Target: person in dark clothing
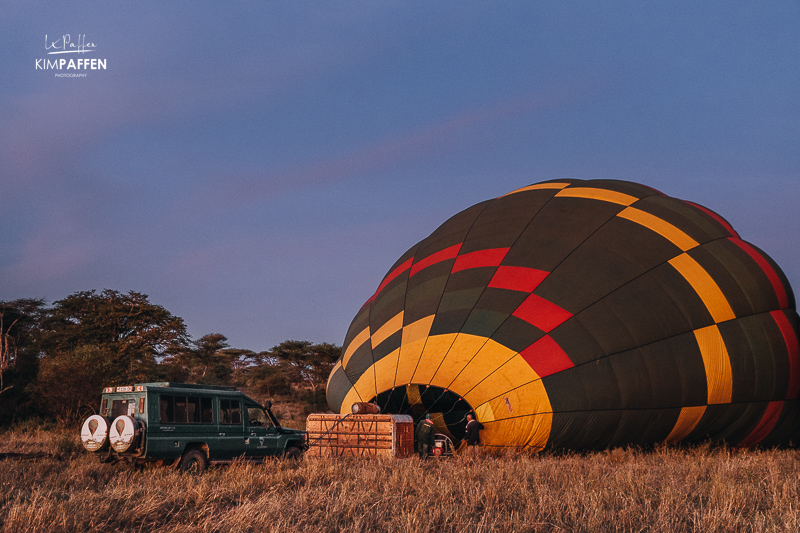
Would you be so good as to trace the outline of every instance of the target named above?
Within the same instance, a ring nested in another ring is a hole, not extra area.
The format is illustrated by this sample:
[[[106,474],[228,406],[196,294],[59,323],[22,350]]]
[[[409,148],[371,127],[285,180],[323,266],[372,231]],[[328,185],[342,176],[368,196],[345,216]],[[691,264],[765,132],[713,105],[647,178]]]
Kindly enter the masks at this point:
[[[483,424],[476,420],[472,414],[467,414],[466,434],[466,438],[468,446],[472,446],[480,444],[480,438],[479,434],[480,430],[484,429]]]
[[[430,414],[426,414],[424,419],[417,426],[415,434],[419,455],[421,459],[426,459],[435,442],[435,429]]]

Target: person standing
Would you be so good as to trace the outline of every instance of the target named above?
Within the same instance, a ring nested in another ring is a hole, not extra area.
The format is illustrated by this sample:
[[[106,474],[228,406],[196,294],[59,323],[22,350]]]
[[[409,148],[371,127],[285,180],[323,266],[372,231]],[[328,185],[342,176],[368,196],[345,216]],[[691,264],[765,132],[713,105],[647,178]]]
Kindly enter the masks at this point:
[[[417,443],[419,455],[421,459],[427,459],[430,449],[434,446],[435,440],[435,427],[433,424],[430,414],[426,414],[424,419],[417,426],[415,434],[415,439]]]
[[[480,430],[484,429],[483,424],[476,420],[471,413],[467,415],[466,434],[467,446],[474,446],[480,444]]]

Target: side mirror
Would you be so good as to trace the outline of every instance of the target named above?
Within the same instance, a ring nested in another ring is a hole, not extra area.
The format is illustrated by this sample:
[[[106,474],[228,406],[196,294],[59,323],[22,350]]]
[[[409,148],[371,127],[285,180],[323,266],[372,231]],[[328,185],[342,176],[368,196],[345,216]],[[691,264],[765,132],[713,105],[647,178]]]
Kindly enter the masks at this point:
[[[264,405],[264,408],[268,410],[269,409],[271,409],[272,403],[272,401],[271,400],[267,400]]]

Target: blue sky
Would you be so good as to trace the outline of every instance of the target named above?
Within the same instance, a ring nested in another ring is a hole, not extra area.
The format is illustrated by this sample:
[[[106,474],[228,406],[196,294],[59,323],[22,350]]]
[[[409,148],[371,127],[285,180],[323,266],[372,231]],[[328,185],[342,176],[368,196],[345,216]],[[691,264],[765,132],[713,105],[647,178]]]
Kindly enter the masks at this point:
[[[341,344],[350,321],[395,260],[460,209],[535,182],[562,177],[624,179],[644,183],[669,195],[701,203],[725,216],[745,239],[761,247],[778,262],[796,289],[800,286],[800,252],[797,217],[800,191],[800,9],[798,2],[524,2],[184,2],[0,2],[0,294],[0,298],[41,297],[49,302],[86,289],[136,290],[185,320],[192,336],[221,332],[237,347],[262,351],[289,338]],[[46,56],[45,41],[66,35],[96,44],[91,56],[107,59],[107,70],[86,71],[86,78],[57,78],[54,71],[34,68]]]

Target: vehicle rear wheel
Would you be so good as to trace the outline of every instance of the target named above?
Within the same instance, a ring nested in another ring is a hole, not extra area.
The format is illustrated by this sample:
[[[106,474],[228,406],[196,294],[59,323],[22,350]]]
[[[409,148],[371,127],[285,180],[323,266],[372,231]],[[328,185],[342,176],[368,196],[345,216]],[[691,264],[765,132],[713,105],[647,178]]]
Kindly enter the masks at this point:
[[[299,447],[291,446],[286,449],[284,456],[287,459],[292,460],[296,460],[300,459],[302,455],[302,451]]]
[[[204,452],[197,449],[193,449],[186,452],[181,459],[180,470],[183,472],[194,474],[198,474],[204,472],[207,468],[208,464],[208,460]]]
[[[128,415],[120,415],[114,420],[109,428],[109,441],[113,449],[119,453],[123,453],[133,451],[137,446],[141,432],[141,428],[136,419]]]
[[[83,446],[87,451],[94,452],[103,450],[109,442],[109,424],[106,418],[99,415],[92,415],[84,421],[81,430],[81,441]]]

